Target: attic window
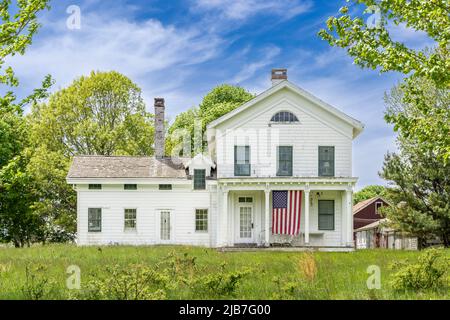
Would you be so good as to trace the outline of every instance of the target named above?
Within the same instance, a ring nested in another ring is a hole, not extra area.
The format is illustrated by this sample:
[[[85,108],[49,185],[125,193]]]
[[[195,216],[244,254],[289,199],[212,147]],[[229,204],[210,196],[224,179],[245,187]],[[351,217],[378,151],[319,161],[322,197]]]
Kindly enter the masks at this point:
[[[298,118],[292,113],[290,112],[284,111],[276,113],[271,119],[271,122],[280,123],[290,123],[299,122]]]

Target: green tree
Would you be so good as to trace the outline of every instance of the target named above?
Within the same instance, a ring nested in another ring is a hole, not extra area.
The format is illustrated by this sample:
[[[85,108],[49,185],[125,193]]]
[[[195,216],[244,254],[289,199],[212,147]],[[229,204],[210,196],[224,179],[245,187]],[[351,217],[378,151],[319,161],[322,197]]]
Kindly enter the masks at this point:
[[[386,120],[394,125],[394,129],[400,132],[405,136],[415,136],[423,142],[428,142],[428,148],[432,149],[441,160],[447,161],[450,156],[450,124],[436,120],[444,111],[440,109],[435,110],[432,105],[427,104],[427,91],[420,90],[414,83],[417,79],[429,79],[436,88],[448,89],[450,85],[450,58],[449,53],[450,27],[450,2],[446,0],[354,0],[353,3],[366,5],[366,11],[378,10],[380,15],[379,23],[375,27],[366,23],[362,17],[358,16],[352,18],[347,6],[341,7],[339,16],[329,18],[327,22],[327,30],[320,30],[319,35],[333,46],[345,48],[356,64],[364,68],[378,69],[380,72],[397,71],[409,76],[403,84],[402,82],[404,103],[414,103],[420,111],[422,117],[410,116],[400,113],[393,115],[386,115]],[[389,22],[398,25],[402,24],[409,28],[419,31],[425,32],[434,43],[433,50],[409,48],[403,43],[393,40],[389,32]]]
[[[37,20],[37,13],[47,8],[49,0],[37,0],[19,1],[1,0],[0,5],[0,82],[3,94],[0,98],[0,240],[13,242],[15,246],[22,246],[40,237],[40,218],[31,211],[31,205],[37,200],[34,193],[30,188],[31,177],[26,171],[26,166],[28,159],[24,153],[24,149],[28,142],[28,132],[26,122],[23,116],[23,110],[26,105],[32,104],[47,96],[47,91],[53,82],[50,76],[45,77],[41,88],[36,89],[26,97],[18,101],[13,91],[19,86],[19,81],[12,68],[4,65],[7,59],[17,54],[23,55],[30,44],[40,25]]]
[[[32,150],[27,150],[29,160],[26,166],[26,171],[31,179],[28,186],[37,200],[30,205],[33,213],[39,217],[42,224],[40,225],[42,242],[66,242],[74,239],[76,232],[76,193],[68,183],[67,185],[66,178],[70,163],[66,157],[60,152],[50,151],[44,145]]]
[[[41,238],[41,230],[42,222],[40,218],[32,209],[32,204],[39,200],[30,189],[32,182],[32,177],[27,173],[26,169],[27,161],[26,157],[19,155],[14,158],[6,165],[0,169],[0,238],[4,241],[11,242],[17,247],[22,247],[25,245],[29,245],[36,240]]]
[[[438,235],[447,247],[450,245],[450,163],[439,160],[435,151],[429,148],[428,143],[414,136],[405,135],[400,132],[398,138],[399,153],[387,153],[380,176],[389,181],[392,186],[387,192],[388,198],[398,205],[388,208],[384,211],[393,227],[419,237],[421,245],[427,239]],[[422,113],[421,108],[413,103],[405,104],[403,97],[403,87],[397,86],[385,98],[387,105],[387,114],[394,114],[401,113],[408,116]],[[432,81],[426,79],[418,80],[414,84],[419,90],[427,92],[428,104],[439,106],[450,106],[450,90],[436,88]],[[450,121],[449,111],[447,110],[447,121]]]
[[[195,130],[199,131],[198,135],[202,138],[206,130],[206,126],[211,122],[231,111],[253,98],[255,96],[239,86],[224,84],[216,87],[209,92],[203,99],[199,106],[191,108],[177,116],[174,122],[169,129],[168,148],[169,154],[174,146],[180,143],[180,136],[186,138],[186,134],[191,140],[191,149],[193,154],[197,153],[196,147],[194,142]],[[202,147],[206,146],[205,140]]]
[[[34,212],[43,220],[42,231],[42,241],[59,242],[73,239],[76,231],[76,195],[71,186],[65,182],[72,156],[84,154],[101,155],[150,155],[154,152],[152,145],[154,133],[153,116],[146,112],[140,89],[130,79],[116,72],[92,72],[90,76],[77,79],[68,87],[53,94],[47,103],[33,105],[32,113],[27,118],[30,129],[29,161],[26,167],[27,172],[32,178],[30,185],[39,200],[32,205]]]
[[[386,196],[386,189],[384,186],[376,185],[370,185],[363,188],[359,191],[354,193],[353,201],[354,205],[362,201],[370,199],[377,196],[384,197]]]
[[[152,145],[154,128],[152,115],[146,112],[140,88],[128,78],[121,74],[114,72],[92,72],[89,77],[81,77],[73,82],[70,86],[51,95],[48,102],[34,106],[30,117],[31,133],[35,145],[42,145],[52,151],[60,151],[67,157],[80,154],[91,155],[149,155],[153,153]]]
[[[15,75],[13,69],[4,65],[7,59],[17,54],[24,55],[26,48],[32,43],[32,38],[38,30],[39,26],[37,19],[37,13],[42,10],[48,7],[48,0],[15,1],[13,5],[11,0],[0,0],[0,16],[1,20],[0,31],[0,83],[3,89],[4,95],[0,96],[0,168],[7,164],[9,160],[18,155],[24,147],[26,142],[25,125],[23,119],[23,107],[28,104],[35,102],[42,98],[46,97],[47,89],[51,86],[52,82],[50,75],[46,77],[41,88],[35,90],[29,95],[20,101],[16,101],[16,97],[13,91],[19,85],[19,81]]]

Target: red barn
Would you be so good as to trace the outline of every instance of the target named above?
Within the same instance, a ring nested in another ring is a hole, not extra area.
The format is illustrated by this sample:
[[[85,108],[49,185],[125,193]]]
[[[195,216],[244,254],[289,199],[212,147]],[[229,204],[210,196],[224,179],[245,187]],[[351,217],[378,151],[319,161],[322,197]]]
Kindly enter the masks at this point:
[[[383,198],[378,196],[367,200],[362,201],[353,206],[353,212],[354,230],[355,230],[382,219],[382,217],[379,213],[379,210],[381,207],[389,205]]]

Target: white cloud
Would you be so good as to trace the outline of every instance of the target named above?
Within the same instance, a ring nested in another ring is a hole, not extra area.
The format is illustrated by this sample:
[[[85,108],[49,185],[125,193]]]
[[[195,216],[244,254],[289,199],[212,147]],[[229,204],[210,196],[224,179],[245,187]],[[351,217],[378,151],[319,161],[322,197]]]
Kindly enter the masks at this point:
[[[245,1],[239,0],[195,0],[194,10],[207,11],[214,11],[220,14],[222,18],[225,18],[233,20],[243,20],[259,14],[266,14],[275,15],[287,18],[291,18],[307,11],[311,8],[312,4],[311,1],[287,0],[269,0],[265,1],[255,0],[249,0]]]
[[[243,66],[241,70],[236,74],[230,82],[239,84],[250,78],[254,77],[256,72],[261,72],[265,73],[267,70],[260,70],[266,67],[272,63],[274,58],[280,54],[281,50],[279,47],[274,46],[270,46],[263,50],[263,57],[260,59],[247,64]]]
[[[134,22],[106,15],[83,14],[81,30],[70,30],[65,27],[65,16],[56,20],[48,18],[49,23],[44,25],[40,36],[24,55],[14,57],[9,61],[24,85],[31,88],[38,87],[45,74],[51,74],[56,81],[55,90],[67,85],[75,78],[89,73],[93,70],[109,71],[114,70],[121,72],[139,84],[145,94],[149,110],[153,104],[152,97],[169,94],[181,104],[176,106],[170,111],[179,111],[195,101],[187,95],[175,98],[174,93],[195,70],[195,66],[211,59],[219,54],[226,46],[226,42],[214,34],[207,34],[196,27],[180,29],[172,25],[164,25],[160,21],[152,19],[141,22]]]

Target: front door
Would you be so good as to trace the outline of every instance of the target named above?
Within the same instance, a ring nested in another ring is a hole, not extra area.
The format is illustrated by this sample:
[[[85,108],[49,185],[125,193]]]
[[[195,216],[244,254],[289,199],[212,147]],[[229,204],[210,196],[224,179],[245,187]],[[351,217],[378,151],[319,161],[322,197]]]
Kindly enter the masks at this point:
[[[236,227],[237,227],[236,233],[236,237],[235,242],[238,243],[254,243],[254,233],[253,229],[254,225],[253,218],[253,199],[246,196],[246,202],[238,202],[237,219]]]

